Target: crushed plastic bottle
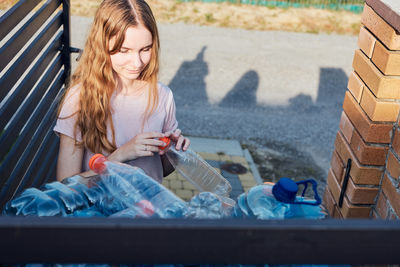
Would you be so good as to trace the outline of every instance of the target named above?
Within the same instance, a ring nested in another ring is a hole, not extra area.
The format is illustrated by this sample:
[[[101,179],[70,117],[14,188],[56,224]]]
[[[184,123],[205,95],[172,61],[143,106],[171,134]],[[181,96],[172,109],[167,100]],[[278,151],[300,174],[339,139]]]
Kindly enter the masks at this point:
[[[16,198],[6,204],[2,214],[9,215],[18,215],[27,216],[31,215],[44,216],[68,216],[78,210],[89,208],[90,205],[88,199],[82,194],[71,187],[59,182],[53,182],[44,185],[41,189],[33,188],[29,188],[24,191]],[[71,177],[73,180],[75,177]]]
[[[148,176],[139,168],[124,164],[109,161],[103,156],[97,153],[90,161],[90,167],[100,175],[84,178],[78,175],[67,178],[60,182],[54,182],[44,185],[41,189],[31,188],[27,189],[14,199],[10,200],[3,209],[3,214],[27,216],[31,215],[42,216],[59,216],[86,217],[99,216],[148,217],[173,218],[183,217],[187,209],[187,203],[176,196],[165,187]]]
[[[58,201],[61,207],[65,208],[65,213],[72,213],[77,210],[84,209],[89,207],[88,200],[86,197],[68,186],[59,182],[53,182],[44,185],[45,193],[49,196]]]
[[[303,180],[305,181],[295,182],[288,178],[281,178],[277,184],[267,183],[253,187],[246,193],[239,195],[237,203],[233,213],[235,217],[255,217],[258,219],[274,219],[305,218],[320,219],[326,217],[320,206],[321,200],[316,190],[316,183],[313,179]],[[304,197],[308,184],[312,184],[314,193],[314,199],[309,199]],[[297,185],[304,184],[304,189],[301,196],[296,195],[299,189]]]
[[[210,192],[202,192],[192,198],[190,202],[186,203],[162,185],[145,174],[141,169],[125,164],[109,161],[103,155],[97,154],[90,161],[90,168],[99,174],[88,178],[84,178],[78,175],[64,179],[62,182],[54,182],[46,184],[40,190],[35,188],[28,188],[14,199],[8,202],[3,210],[4,215],[39,216],[92,217],[100,217],[156,218],[181,218],[214,219],[230,217],[241,218],[275,219],[296,218],[307,218],[318,219],[326,217],[320,206],[321,201],[316,190],[316,182],[311,179],[299,182],[295,182],[287,178],[280,179],[276,185],[268,183],[254,187],[239,196],[237,202],[227,197]],[[304,197],[308,184],[312,184],[314,199]],[[299,185],[304,185],[303,193],[298,196]]]
[[[146,200],[141,200],[140,202],[136,203],[136,205],[123,210],[119,212],[115,213],[110,216],[112,218],[122,217],[133,218],[144,218],[153,216],[155,211],[154,207],[151,202],[150,202]]]
[[[188,210],[186,214],[186,218],[209,219],[217,219],[221,218],[232,217],[233,209],[235,205],[235,201],[231,199],[227,198],[220,197],[214,193],[208,192],[201,192],[194,196],[190,201],[188,205]]]
[[[135,213],[135,218],[138,214],[141,215],[146,214],[146,217],[175,218],[183,217],[187,209],[187,203],[175,195],[161,184],[146,175],[144,171],[139,168],[116,162],[108,161],[102,154],[96,154],[90,160],[89,165],[92,170],[99,174],[101,182],[106,190],[106,194],[112,196],[113,201],[120,203],[126,208],[111,212],[115,216],[119,216],[116,213],[126,209],[134,210],[134,207],[140,207],[143,212]],[[154,211],[150,213],[145,210],[151,205]],[[125,212],[120,214],[125,217],[132,213]]]
[[[229,182],[223,177],[211,166],[191,149],[184,151],[175,149],[175,145],[170,146],[171,140],[167,137],[159,138],[166,143],[166,146],[159,148],[166,149],[166,155],[169,161],[179,173],[200,191],[216,193],[215,194],[222,197],[229,197],[232,188]]]
[[[31,216],[31,215],[42,216],[60,216],[66,214],[64,209],[60,205],[57,201],[44,192],[36,188],[29,188],[22,192],[20,196],[13,200],[8,202],[5,206],[3,210],[3,214],[6,215]]]

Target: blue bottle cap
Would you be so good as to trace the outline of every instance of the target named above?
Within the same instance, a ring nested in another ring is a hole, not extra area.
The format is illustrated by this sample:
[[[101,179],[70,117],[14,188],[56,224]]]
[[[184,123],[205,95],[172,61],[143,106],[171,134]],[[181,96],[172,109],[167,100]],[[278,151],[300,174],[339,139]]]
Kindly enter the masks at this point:
[[[291,203],[295,202],[296,196],[298,189],[298,185],[292,180],[288,178],[282,178],[273,186],[272,191],[273,194],[277,200],[286,203]]]

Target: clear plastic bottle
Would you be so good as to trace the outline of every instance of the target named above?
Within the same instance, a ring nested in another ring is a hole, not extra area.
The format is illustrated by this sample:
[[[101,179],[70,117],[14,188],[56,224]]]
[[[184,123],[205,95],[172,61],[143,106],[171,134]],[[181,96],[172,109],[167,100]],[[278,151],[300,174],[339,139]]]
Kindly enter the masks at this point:
[[[17,215],[28,216],[32,215],[41,216],[69,216],[76,211],[89,208],[90,202],[86,196],[82,192],[70,187],[64,182],[54,182],[43,185],[40,189],[34,188],[29,188],[25,190],[18,196],[14,199],[10,200],[5,206],[3,210],[3,214],[8,215]],[[76,180],[79,176],[75,176],[68,178],[71,180]],[[86,192],[91,190],[86,187]]]
[[[36,216],[61,216],[66,213],[64,208],[60,204],[59,202],[54,199],[44,192],[36,188],[28,188],[22,192],[19,196],[12,200],[7,202],[3,210],[3,215],[29,216],[35,215]]]
[[[122,212],[120,216],[129,216],[129,214],[133,214],[132,210],[136,209],[135,217],[139,214],[142,218],[144,213],[149,217],[154,216],[164,218],[174,218],[183,217],[187,209],[187,203],[175,195],[161,184],[145,174],[142,169],[125,164],[109,161],[102,154],[96,154],[91,159],[89,165],[92,170],[99,174],[102,184],[106,190],[106,192],[114,201],[122,203],[125,208],[112,213],[120,212],[126,209],[131,209],[131,211]],[[136,210],[139,206],[140,210]]]
[[[264,185],[259,185],[251,188],[248,192],[246,198],[248,207],[251,211],[251,215],[253,215],[259,219],[283,219],[287,210],[289,209],[289,205],[285,203],[278,201],[274,196],[272,192],[273,185],[269,184],[262,184]]]
[[[159,139],[168,144],[160,149],[167,149],[166,154],[167,157],[170,162],[180,174],[192,184],[200,191],[211,192],[222,197],[229,197],[232,188],[229,182],[223,177],[211,166],[191,149],[187,149],[186,151],[180,150],[176,150],[174,145],[168,146],[171,142],[169,138],[166,137]]]
[[[188,205],[188,211],[186,214],[186,218],[207,219],[205,218],[212,219],[217,219],[221,218],[232,217],[233,209],[235,205],[235,201],[231,199],[217,196],[216,194],[209,192],[201,192],[194,196],[190,201]]]
[[[259,219],[277,219],[300,218],[310,218],[315,219],[324,218],[325,216],[320,206],[321,200],[316,190],[316,182],[311,179],[298,182],[297,183],[288,178],[281,178],[277,184],[267,183],[253,187],[246,193],[241,194],[238,198],[238,203],[234,211],[234,217],[255,217]],[[304,194],[309,183],[313,184],[314,195],[314,199],[305,198]],[[305,186],[301,196],[296,195],[299,189],[298,184],[304,184]]]
[[[90,159],[90,167],[100,175],[84,178],[78,175],[67,178],[60,182],[54,182],[44,185],[41,189],[31,188],[24,190],[21,194],[7,203],[3,211],[4,215],[16,215],[27,216],[31,215],[42,216],[62,216],[85,217],[99,216],[128,217],[152,217],[171,218],[183,217],[187,210],[187,204],[159,183],[147,175],[139,168],[124,164],[108,161],[103,155],[97,154]]]

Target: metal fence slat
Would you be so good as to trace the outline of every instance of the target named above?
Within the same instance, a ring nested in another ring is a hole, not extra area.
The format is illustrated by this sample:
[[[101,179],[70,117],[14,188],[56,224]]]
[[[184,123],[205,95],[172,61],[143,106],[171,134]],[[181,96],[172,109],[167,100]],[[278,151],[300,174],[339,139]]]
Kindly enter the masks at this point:
[[[53,160],[51,164],[44,169],[44,170],[48,169],[42,177],[42,179],[39,184],[40,185],[50,182],[56,181],[56,175],[57,163],[58,155],[59,141],[57,137],[57,141],[54,145],[55,147],[53,151]]]
[[[5,120],[0,123],[0,129],[4,129],[5,123],[9,123],[0,138],[0,146],[4,148],[0,152],[0,161],[4,158],[11,147],[19,137],[18,134],[27,121],[41,99],[54,78],[62,67],[61,55],[58,55],[55,59],[47,72],[36,86],[32,89],[33,91],[28,97],[21,108],[15,113],[18,108],[24,100],[28,92],[16,98],[12,98],[4,104],[3,109],[0,110],[0,114]],[[50,54],[44,55],[46,63],[51,61]],[[44,64],[38,66],[46,67]],[[48,51],[51,52],[51,47]],[[14,117],[10,120],[13,115]]]
[[[37,184],[35,181],[41,181],[46,180],[47,176],[46,174],[50,170],[49,166],[53,165],[57,158],[58,146],[58,138],[53,131],[55,124],[55,120],[47,131],[42,143],[33,158],[32,161],[16,191],[16,194],[20,193],[23,189],[34,186],[33,187],[41,185],[42,183]]]
[[[42,0],[20,0],[4,14],[0,17],[0,40],[2,40],[26,15]]]
[[[49,0],[19,29],[6,43],[3,47],[0,48],[0,58],[3,58],[0,62],[0,72],[5,68],[14,57],[28,41],[40,27],[60,5],[59,1],[55,0]]]
[[[59,12],[49,23],[46,27],[35,39],[29,46],[18,58],[13,64],[7,71],[0,80],[0,88],[3,88],[0,91],[0,102],[2,101],[9,91],[20,78],[25,71],[26,71],[33,61],[40,53],[43,48],[60,27],[62,25],[62,21],[61,12]],[[58,48],[61,46],[61,41]]]
[[[53,122],[55,118],[55,111],[58,105],[54,100],[55,99],[62,94],[61,89],[65,78],[62,70],[55,80],[53,84],[34,113],[23,131],[9,153],[7,155],[0,167],[0,208],[14,192],[14,191],[10,189],[10,185],[16,186],[19,184],[18,179],[23,173],[29,165],[31,161],[31,153],[35,153],[38,148],[39,140],[41,140],[49,127],[49,123]],[[31,130],[35,128],[35,132]]]
[[[48,66],[59,52],[58,47],[61,43],[61,37],[62,33],[59,33],[57,37],[41,56],[38,61],[27,74],[24,79],[13,91],[4,102],[0,108],[0,116],[6,120],[10,120],[14,113],[32,89],[32,88],[43,74]],[[0,130],[3,130],[6,125],[5,120],[0,123]]]

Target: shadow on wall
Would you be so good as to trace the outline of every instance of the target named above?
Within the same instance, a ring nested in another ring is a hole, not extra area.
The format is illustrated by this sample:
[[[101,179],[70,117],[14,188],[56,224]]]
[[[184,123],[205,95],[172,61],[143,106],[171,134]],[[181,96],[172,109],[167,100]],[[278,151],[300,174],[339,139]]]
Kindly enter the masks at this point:
[[[280,107],[257,104],[257,92],[259,85],[259,75],[255,70],[250,70],[243,74],[233,87],[218,104],[219,107],[242,108],[251,108],[257,107],[262,109],[273,110],[279,109],[289,111],[295,111],[312,112],[326,107],[340,109],[343,101],[344,95],[346,91],[348,78],[346,74],[342,69],[336,68],[320,68],[318,93],[315,102],[310,95],[301,93],[296,96],[289,99],[289,105]],[[205,79],[209,72],[208,65],[204,58],[207,46],[204,46],[199,52],[194,60],[183,62],[168,86],[173,90],[175,99],[177,105],[189,106],[194,105],[211,105],[208,100]]]

